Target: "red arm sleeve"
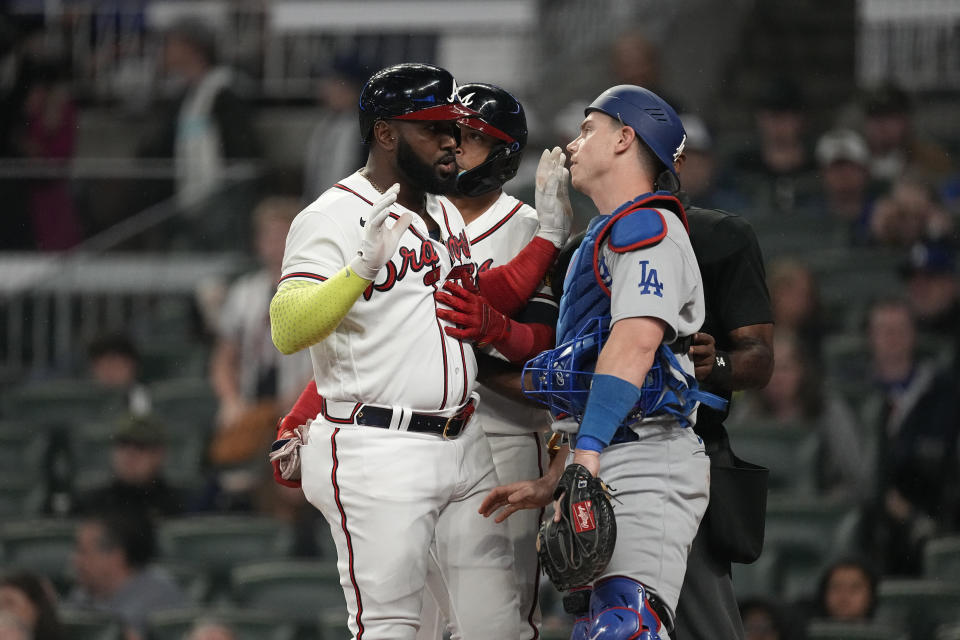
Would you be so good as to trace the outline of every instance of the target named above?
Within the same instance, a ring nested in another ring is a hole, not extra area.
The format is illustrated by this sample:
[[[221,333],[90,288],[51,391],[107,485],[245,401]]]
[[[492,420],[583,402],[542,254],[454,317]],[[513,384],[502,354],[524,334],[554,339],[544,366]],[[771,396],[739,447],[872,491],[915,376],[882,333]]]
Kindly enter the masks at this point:
[[[543,281],[559,252],[551,242],[536,236],[511,261],[504,265],[482,272],[478,277],[478,285],[481,295],[498,311],[510,318],[526,305],[530,297]]]
[[[509,319],[509,330],[506,337],[492,344],[504,357],[513,362],[523,362],[547,349],[553,347],[554,337],[554,329],[550,326],[538,323],[520,323]]]

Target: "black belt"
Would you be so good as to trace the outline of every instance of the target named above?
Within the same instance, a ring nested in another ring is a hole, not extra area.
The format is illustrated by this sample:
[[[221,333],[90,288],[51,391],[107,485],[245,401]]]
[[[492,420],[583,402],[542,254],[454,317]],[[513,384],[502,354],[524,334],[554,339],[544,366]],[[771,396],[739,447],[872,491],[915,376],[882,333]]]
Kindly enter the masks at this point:
[[[474,402],[470,401],[459,413],[449,417],[445,417],[412,412],[406,431],[439,435],[449,440],[458,437],[466,426],[475,409]],[[394,411],[390,408],[378,407],[365,405],[357,413],[355,417],[355,423],[359,425],[383,428],[390,428]]]

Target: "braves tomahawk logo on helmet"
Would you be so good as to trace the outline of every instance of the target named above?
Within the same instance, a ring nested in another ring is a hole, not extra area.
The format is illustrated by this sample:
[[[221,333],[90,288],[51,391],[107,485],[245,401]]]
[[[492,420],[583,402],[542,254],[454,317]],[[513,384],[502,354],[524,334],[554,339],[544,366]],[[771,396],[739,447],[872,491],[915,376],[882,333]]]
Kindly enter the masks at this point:
[[[477,115],[474,111],[465,107],[458,98],[458,86],[453,76],[446,70],[432,65],[415,63],[402,63],[384,69],[373,75],[362,89],[359,101],[359,118],[361,138],[365,144],[369,143],[374,123],[379,120],[420,120],[448,121]]]
[[[476,167],[460,174],[457,181],[457,190],[465,196],[474,197],[497,189],[515,176],[527,141],[527,125],[523,108],[519,101],[508,92],[497,86],[481,83],[472,83],[461,86],[458,93],[460,101],[464,106],[477,113],[473,116],[460,119],[460,124],[494,137],[498,142],[491,150],[486,160]]]

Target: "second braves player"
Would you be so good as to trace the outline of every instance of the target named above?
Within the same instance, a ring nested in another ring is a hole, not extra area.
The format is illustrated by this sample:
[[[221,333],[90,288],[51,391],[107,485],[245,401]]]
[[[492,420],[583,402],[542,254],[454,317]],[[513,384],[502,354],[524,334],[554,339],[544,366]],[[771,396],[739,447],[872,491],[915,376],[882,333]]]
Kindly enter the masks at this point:
[[[538,228],[538,215],[532,207],[503,192],[502,185],[515,175],[527,138],[526,119],[522,105],[508,92],[492,85],[476,83],[460,86],[459,94],[464,105],[476,111],[479,117],[461,119],[461,142],[457,152],[457,163],[461,170],[458,180],[458,194],[447,196],[463,215],[473,257],[481,270],[508,263],[533,238]],[[481,400],[478,410],[491,449],[498,478],[502,484],[539,478],[545,466],[542,435],[549,427],[549,415],[543,408],[517,396],[519,369],[512,371],[490,360],[523,360],[552,346],[558,306],[545,283],[514,318],[513,331],[530,334],[521,354],[515,350],[502,354],[490,345],[477,352],[480,369],[478,390]],[[533,550],[540,518],[538,512],[530,510],[510,519],[506,525],[514,551],[513,565],[521,615],[524,621],[523,638],[538,638],[540,617],[538,602],[539,568]],[[445,618],[444,592],[432,579],[427,582],[436,601],[426,600],[419,640],[440,639]]]
[[[708,502],[709,464],[703,444],[690,427],[700,398],[689,353],[689,339],[704,321],[704,301],[700,274],[687,233],[685,213],[679,202],[667,192],[653,192],[657,177],[665,170],[674,171],[674,160],[682,151],[686,133],[673,109],[651,91],[625,84],[605,91],[586,110],[579,136],[570,144],[572,185],[589,196],[604,214],[594,219],[571,262],[564,284],[557,335],[558,348],[529,362],[536,392],[557,411],[569,412],[577,419],[558,422],[553,428],[572,432],[572,463],[581,464],[613,486],[617,539],[611,560],[592,587],[579,592],[585,602],[573,638],[594,640],[667,637],[684,577],[687,554]],[[518,486],[494,490],[483,505],[486,515],[505,505]]]
[[[452,624],[459,638],[519,637],[520,622],[510,566],[512,556],[504,530],[476,515],[483,494],[496,483],[490,451],[474,414],[476,361],[471,346],[448,334],[463,329],[440,319],[435,293],[453,281],[472,286],[476,269],[460,212],[431,195],[452,190],[457,176],[454,154],[459,133],[454,120],[475,114],[458,101],[454,79],[446,71],[429,65],[404,64],[377,72],[365,86],[360,99],[361,134],[371,148],[366,168],[335,185],[301,213],[290,229],[281,283],[270,309],[274,341],[283,353],[310,347],[321,408],[298,452],[303,492],[331,524],[354,638],[415,638],[428,565],[434,561],[446,587]],[[538,234],[512,263],[479,277],[481,295],[517,308],[528,299],[539,280],[521,276],[526,264],[541,275],[557,250],[558,220],[541,217]]]

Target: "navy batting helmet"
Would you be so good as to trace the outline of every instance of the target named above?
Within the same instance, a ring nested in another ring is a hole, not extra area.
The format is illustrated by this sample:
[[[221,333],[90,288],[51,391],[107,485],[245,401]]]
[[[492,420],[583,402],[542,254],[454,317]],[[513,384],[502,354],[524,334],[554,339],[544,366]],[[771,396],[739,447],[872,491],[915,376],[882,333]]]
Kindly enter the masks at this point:
[[[640,139],[649,147],[664,166],[668,170],[676,177],[674,163],[683,151],[686,139],[686,135],[682,122],[673,108],[661,98],[650,90],[634,85],[619,85],[606,90],[585,109],[585,114],[595,111],[600,111],[632,128]]]
[[[527,126],[523,108],[517,99],[505,90],[490,84],[474,83],[460,86],[458,94],[463,105],[478,113],[477,115],[460,119],[461,124],[487,134],[498,140],[485,161],[476,167],[460,174],[457,180],[457,189],[461,194],[471,197],[484,194],[500,187],[515,176],[527,141]]]
[[[362,89],[359,102],[359,115],[361,138],[364,143],[369,143],[374,123],[379,120],[395,119],[414,120],[454,120],[476,114],[461,104],[457,95],[457,85],[455,79],[448,71],[432,65],[413,63],[403,63],[380,70],[373,75]]]

